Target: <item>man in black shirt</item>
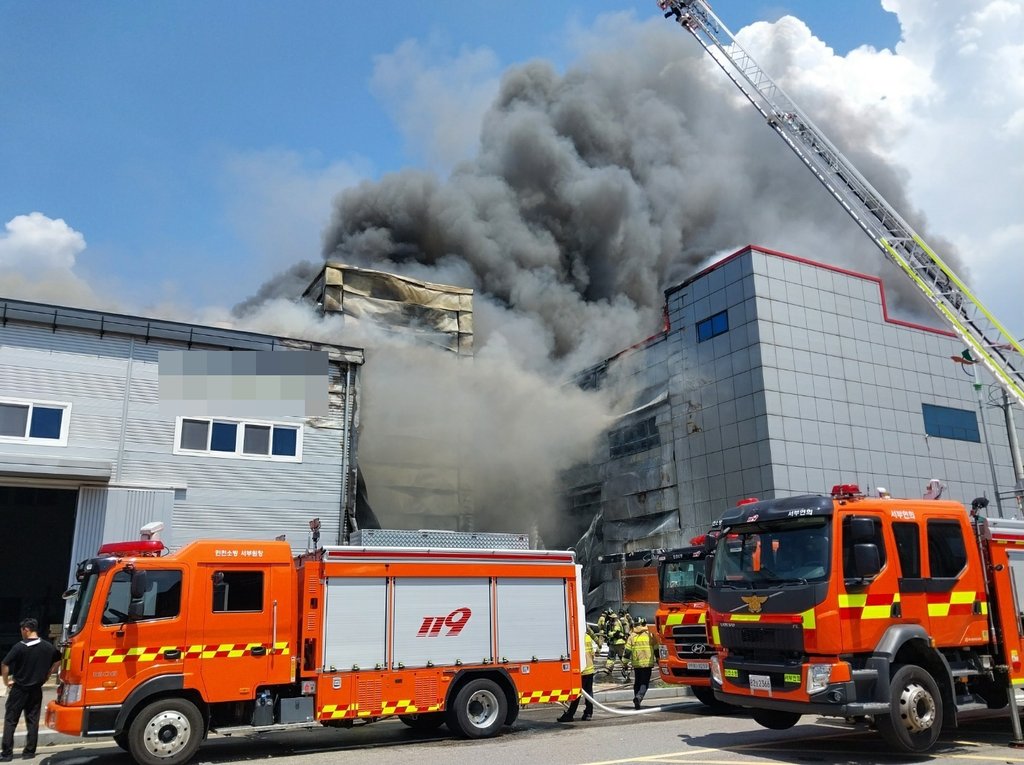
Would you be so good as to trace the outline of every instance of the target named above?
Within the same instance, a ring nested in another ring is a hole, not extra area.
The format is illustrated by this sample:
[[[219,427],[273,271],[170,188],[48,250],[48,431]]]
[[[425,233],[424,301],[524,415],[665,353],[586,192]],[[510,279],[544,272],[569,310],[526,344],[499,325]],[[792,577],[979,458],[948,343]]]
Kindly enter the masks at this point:
[[[35,756],[38,737],[38,728],[42,702],[42,686],[60,665],[61,655],[53,645],[39,637],[37,633],[38,623],[35,618],[25,618],[20,623],[22,640],[11,648],[0,666],[3,682],[8,690],[0,755],[0,762],[12,761],[14,733],[19,719],[24,712],[27,732],[23,758],[29,759]]]

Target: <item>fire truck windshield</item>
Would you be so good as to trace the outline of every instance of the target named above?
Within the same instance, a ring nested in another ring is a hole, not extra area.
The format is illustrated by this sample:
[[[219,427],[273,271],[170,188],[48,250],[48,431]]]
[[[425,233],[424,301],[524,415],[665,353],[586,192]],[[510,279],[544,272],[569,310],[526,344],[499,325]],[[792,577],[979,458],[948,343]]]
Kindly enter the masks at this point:
[[[724,587],[764,586],[768,584],[800,584],[824,580],[828,578],[831,543],[829,517],[809,517],[756,524],[746,524],[728,529],[718,543],[715,554],[712,573],[712,584]]]
[[[74,600],[69,623],[68,636],[74,635],[81,631],[87,621],[89,609],[96,589],[99,578],[99,572],[92,572],[84,576],[81,581]]]
[[[707,601],[707,584],[705,576],[705,559],[687,560],[662,564],[660,568],[660,601],[668,603],[679,603],[703,601]]]

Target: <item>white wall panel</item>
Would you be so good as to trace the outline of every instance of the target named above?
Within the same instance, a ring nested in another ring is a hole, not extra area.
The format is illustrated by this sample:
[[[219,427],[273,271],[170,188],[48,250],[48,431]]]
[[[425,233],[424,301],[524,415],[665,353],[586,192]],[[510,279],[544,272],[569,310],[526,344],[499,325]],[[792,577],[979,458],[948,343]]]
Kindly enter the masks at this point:
[[[385,578],[352,578],[332,577],[327,580],[326,592],[323,647],[325,669],[352,670],[354,666],[363,669],[372,668],[385,662],[387,634],[387,584]]]

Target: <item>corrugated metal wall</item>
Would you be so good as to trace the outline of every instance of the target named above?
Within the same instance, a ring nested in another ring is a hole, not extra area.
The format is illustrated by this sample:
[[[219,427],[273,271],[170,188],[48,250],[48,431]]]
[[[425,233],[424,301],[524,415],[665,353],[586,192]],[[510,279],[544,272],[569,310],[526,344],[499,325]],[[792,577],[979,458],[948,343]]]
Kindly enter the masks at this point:
[[[166,523],[165,541],[178,546],[200,537],[272,538],[285,533],[295,549],[305,549],[309,519],[320,516],[324,543],[338,542],[346,500],[351,490],[344,468],[355,464],[354,455],[347,454],[358,409],[356,375],[359,366],[332,350],[330,407],[327,418],[267,417],[302,425],[302,461],[298,463],[174,454],[174,419],[159,414],[158,351],[184,349],[185,343],[103,334],[61,326],[55,328],[10,322],[0,327],[0,396],[68,402],[72,407],[67,446],[3,443],[2,452],[48,457],[108,460],[112,467],[110,487],[86,486],[80,492],[73,561],[93,555],[101,541],[137,538],[140,525],[159,519]],[[192,349],[211,349],[193,344]]]

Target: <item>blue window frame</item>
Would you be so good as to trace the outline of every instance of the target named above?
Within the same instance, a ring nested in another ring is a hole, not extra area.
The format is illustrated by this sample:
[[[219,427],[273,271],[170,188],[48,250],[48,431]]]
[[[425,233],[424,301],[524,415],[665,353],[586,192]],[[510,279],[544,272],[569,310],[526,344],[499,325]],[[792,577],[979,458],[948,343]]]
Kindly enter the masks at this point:
[[[707,318],[697,323],[697,342],[703,342],[719,335],[726,333],[729,329],[727,311],[722,311]]]
[[[922,404],[922,410],[926,434],[930,436],[981,443],[976,411],[926,404]]]

